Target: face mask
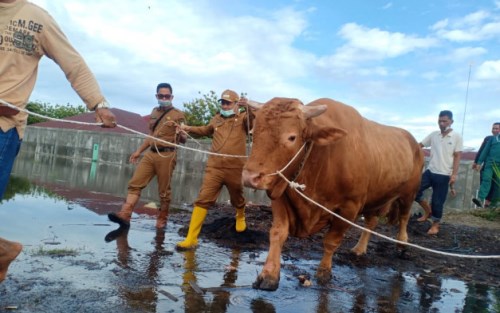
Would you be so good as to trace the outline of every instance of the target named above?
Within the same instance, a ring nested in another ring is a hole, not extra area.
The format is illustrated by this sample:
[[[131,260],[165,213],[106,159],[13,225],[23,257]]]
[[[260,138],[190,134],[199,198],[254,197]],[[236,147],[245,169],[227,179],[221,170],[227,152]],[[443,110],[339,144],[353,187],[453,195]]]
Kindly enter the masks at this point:
[[[233,109],[227,110],[222,110],[221,108],[220,113],[221,115],[225,117],[228,117],[235,114],[234,110]]]
[[[158,100],[158,103],[160,107],[167,107],[172,105],[172,102],[169,100]]]

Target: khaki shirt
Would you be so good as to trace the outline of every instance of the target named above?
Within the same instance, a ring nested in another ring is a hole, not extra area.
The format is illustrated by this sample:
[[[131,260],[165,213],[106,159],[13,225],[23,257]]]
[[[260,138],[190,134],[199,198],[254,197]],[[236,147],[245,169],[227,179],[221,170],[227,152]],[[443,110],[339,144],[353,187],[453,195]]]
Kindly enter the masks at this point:
[[[91,111],[96,105],[104,100],[102,93],[95,78],[81,56],[71,45],[68,40],[52,17],[43,9],[25,0],[18,0],[12,3],[0,3],[0,98],[24,110],[35,85],[39,61],[44,55],[52,59],[61,68],[71,85],[86,105]],[[19,134],[19,138],[23,137],[28,117],[27,113],[21,112],[13,116],[0,116],[0,128],[5,132],[15,127]]]
[[[190,126],[189,133],[201,136],[212,136],[211,152],[222,154],[244,156],[246,155],[246,142],[248,132],[251,128],[253,117],[252,113],[247,120],[247,113],[243,112],[229,117],[224,117],[217,113],[206,126]],[[243,168],[247,158],[224,157],[222,156],[209,155],[208,161],[206,166],[220,168]]]
[[[175,108],[173,108],[164,115],[153,130],[155,124],[165,111],[157,107],[153,109],[153,110],[150,116],[149,124],[150,134],[154,137],[168,142],[177,143],[179,142],[178,137],[179,136],[176,132],[176,127],[181,124],[185,122],[185,116],[183,112]],[[155,140],[148,139],[151,147],[155,147],[159,148],[164,147],[169,147],[169,145],[158,141],[152,142]]]

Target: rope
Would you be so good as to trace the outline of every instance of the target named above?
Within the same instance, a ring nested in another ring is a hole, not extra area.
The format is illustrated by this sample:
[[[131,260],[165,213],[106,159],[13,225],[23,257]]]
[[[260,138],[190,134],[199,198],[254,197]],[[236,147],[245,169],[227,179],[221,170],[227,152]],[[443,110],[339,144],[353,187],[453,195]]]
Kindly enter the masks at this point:
[[[437,254],[454,257],[478,259],[500,259],[500,255],[468,255],[444,252],[427,248],[414,244],[397,240],[387,236],[363,227],[346,219],[313,200],[302,193],[299,189],[305,190],[306,186],[298,183],[289,181],[282,173],[297,157],[304,148],[306,144],[304,144],[297,153],[285,167],[275,173],[268,174],[268,176],[278,175],[286,181],[292,189],[293,189],[303,198],[324,210],[328,213],[353,226],[361,230],[395,243],[412,247],[421,250]],[[228,157],[236,157],[247,158],[247,156],[242,156],[222,154],[215,153],[204,150],[196,149],[168,142],[157,138],[126,127],[121,125],[116,125],[119,127],[130,132],[173,146],[180,148],[212,155]],[[49,117],[21,108],[12,105],[4,100],[0,99],[0,103],[1,103],[15,109],[49,120],[83,125],[102,126],[102,123],[92,123],[58,119]]]
[[[135,134],[158,141],[165,144],[179,148],[207,154],[216,156],[227,157],[244,158],[248,157],[245,155],[235,155],[221,154],[199,149],[196,149],[181,145],[166,141],[143,133],[127,127],[122,125],[118,124],[115,126],[123,129]],[[49,120],[54,121],[68,123],[83,125],[94,126],[102,126],[104,123],[93,123],[68,120],[59,119],[46,116],[30,111],[24,108],[20,108],[13,105],[1,99],[0,98],[0,103],[1,103],[7,106],[38,117]],[[190,135],[183,131],[185,133],[189,136]]]
[[[425,251],[437,254],[448,256],[458,257],[462,258],[483,259],[500,259],[500,255],[467,255],[454,253],[450,253],[431,249],[427,248],[414,244],[397,240],[387,236],[363,227],[359,225],[348,220],[325,207],[312,199],[308,197],[298,190],[299,188],[303,190],[305,189],[305,185],[300,185],[295,182],[290,181],[279,171],[275,173],[282,177],[301,197],[310,202],[314,204],[324,210],[330,214],[355,227],[363,231],[367,231],[371,234],[378,236],[392,242],[399,244],[408,246]]]
[[[281,173],[284,171],[289,167],[298,156],[300,153],[305,147],[307,142],[302,145],[302,146],[291,160],[280,170],[275,173],[265,175],[267,176],[271,176],[278,175],[282,177],[286,180],[288,181],[284,175]],[[305,185],[304,188],[305,190]]]

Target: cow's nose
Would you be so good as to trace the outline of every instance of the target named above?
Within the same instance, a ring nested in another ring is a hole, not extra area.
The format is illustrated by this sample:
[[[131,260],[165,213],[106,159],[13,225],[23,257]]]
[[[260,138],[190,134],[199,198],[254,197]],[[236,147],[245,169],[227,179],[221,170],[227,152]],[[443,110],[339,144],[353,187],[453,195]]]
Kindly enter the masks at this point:
[[[244,186],[257,189],[259,188],[258,186],[262,176],[258,173],[250,171],[246,169],[244,169],[242,173],[242,179]]]

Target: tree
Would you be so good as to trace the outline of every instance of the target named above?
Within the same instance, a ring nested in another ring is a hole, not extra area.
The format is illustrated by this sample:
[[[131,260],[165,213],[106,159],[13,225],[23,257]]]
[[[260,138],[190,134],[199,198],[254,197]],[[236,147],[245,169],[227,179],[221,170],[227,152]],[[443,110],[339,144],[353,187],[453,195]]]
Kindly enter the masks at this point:
[[[187,125],[198,126],[207,125],[212,117],[216,114],[219,109],[217,94],[213,91],[211,91],[207,94],[202,95],[199,91],[201,98],[196,98],[190,102],[184,103],[186,119]]]
[[[48,103],[32,102],[28,102],[26,109],[31,112],[38,113],[38,114],[53,118],[62,119],[66,117],[72,116],[80,114],[87,112],[87,108],[82,105],[77,106],[73,106],[69,104],[63,105],[59,105],[57,104],[54,106]],[[28,125],[41,122],[46,121],[46,119],[36,116],[30,114],[28,118]]]

